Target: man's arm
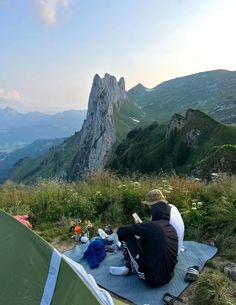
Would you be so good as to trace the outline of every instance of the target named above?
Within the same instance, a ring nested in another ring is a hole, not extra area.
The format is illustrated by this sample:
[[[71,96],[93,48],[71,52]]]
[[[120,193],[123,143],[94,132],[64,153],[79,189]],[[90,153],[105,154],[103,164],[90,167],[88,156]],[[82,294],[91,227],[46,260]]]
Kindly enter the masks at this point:
[[[138,224],[134,224],[121,226],[117,231],[119,238],[123,238],[127,236],[132,236],[136,235],[144,238],[148,236],[149,235],[148,232],[149,231],[148,228],[147,223],[142,223]]]

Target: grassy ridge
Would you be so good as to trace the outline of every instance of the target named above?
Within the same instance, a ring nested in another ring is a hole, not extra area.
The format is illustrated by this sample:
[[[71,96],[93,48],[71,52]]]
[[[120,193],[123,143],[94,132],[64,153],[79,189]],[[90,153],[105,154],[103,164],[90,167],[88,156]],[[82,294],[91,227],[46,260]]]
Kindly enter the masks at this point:
[[[206,179],[211,171],[224,171],[236,173],[234,144],[236,146],[236,127],[224,125],[217,122],[205,114],[197,110],[188,110],[189,116],[186,116],[184,125],[178,130],[173,130],[167,137],[166,132],[168,126],[155,123],[144,129],[139,128],[130,132],[127,137],[118,147],[113,160],[110,165],[110,167],[117,170],[123,174],[129,171],[139,171],[144,173],[175,170],[178,174],[189,174],[194,171]],[[204,164],[207,159],[211,160],[212,169]],[[213,152],[213,148],[218,151]]]
[[[131,102],[126,102],[121,105],[121,106],[119,110],[115,108],[114,111],[114,120],[116,132],[117,139],[117,143],[124,139],[129,131],[141,125],[144,119],[143,117],[143,113],[138,106]],[[148,124],[148,121],[145,123]]]
[[[123,223],[132,223],[132,212],[136,212],[144,219],[149,219],[149,212],[142,203],[146,192],[154,188],[162,189],[168,200],[179,208],[183,216],[186,227],[185,239],[189,239],[205,241],[215,241],[220,250],[220,254],[232,258],[236,258],[236,222],[236,176],[222,176],[212,183],[200,182],[195,182],[190,179],[179,177],[175,175],[170,176],[156,175],[134,175],[130,177],[119,177],[112,173],[105,171],[90,176],[83,182],[70,183],[54,180],[43,180],[34,185],[29,186],[7,182],[0,189],[0,208],[12,214],[18,214],[29,213],[31,222],[33,222],[35,230],[40,232],[43,237],[49,240],[58,235],[69,238],[67,233],[69,224],[71,219],[80,219],[83,227],[89,219],[94,225],[93,234],[97,227],[109,224],[115,227]]]

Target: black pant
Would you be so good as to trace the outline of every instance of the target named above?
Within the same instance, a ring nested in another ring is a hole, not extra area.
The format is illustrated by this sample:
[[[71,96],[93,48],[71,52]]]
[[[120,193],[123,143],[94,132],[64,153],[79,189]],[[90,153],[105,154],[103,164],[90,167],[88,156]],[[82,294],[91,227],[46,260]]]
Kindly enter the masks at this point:
[[[156,286],[155,281],[155,279],[152,274],[153,270],[150,271],[147,266],[147,265],[141,246],[139,237],[131,236],[130,237],[124,238],[122,242],[125,252],[126,266],[130,271],[131,272],[136,272],[140,279],[146,284],[150,286]]]

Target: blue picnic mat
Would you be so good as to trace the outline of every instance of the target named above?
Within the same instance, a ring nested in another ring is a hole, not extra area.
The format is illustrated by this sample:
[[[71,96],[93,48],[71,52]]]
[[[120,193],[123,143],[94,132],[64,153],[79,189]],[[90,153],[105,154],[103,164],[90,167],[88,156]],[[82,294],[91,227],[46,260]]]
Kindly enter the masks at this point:
[[[98,284],[104,288],[123,298],[128,300],[133,303],[139,305],[159,305],[163,304],[162,301],[163,295],[167,292],[178,297],[189,284],[184,279],[188,267],[196,265],[201,269],[203,268],[205,263],[216,254],[218,248],[208,245],[191,241],[184,241],[184,252],[180,253],[176,267],[174,276],[168,284],[157,288],[152,288],[145,285],[138,279],[137,275],[133,274],[126,276],[116,276],[109,274],[109,266],[124,266],[124,260],[121,250],[113,254],[109,253],[103,262],[101,262],[98,268],[90,269],[85,259],[76,259],[75,251],[79,251],[74,248],[64,253],[66,255],[80,263],[88,273],[92,274]]]

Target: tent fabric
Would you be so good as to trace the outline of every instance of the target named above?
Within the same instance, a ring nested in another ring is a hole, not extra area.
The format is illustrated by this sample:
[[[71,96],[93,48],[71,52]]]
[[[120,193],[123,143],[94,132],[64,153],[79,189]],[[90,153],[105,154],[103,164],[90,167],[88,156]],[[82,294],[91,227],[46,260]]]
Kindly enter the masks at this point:
[[[84,268],[79,264],[75,262],[71,259],[65,256],[63,256],[72,268],[78,275],[87,285],[89,287],[99,295],[99,298],[103,301],[104,305],[113,305],[113,303],[112,299],[110,295],[107,291],[103,289],[98,286],[95,280],[91,275],[92,274],[87,274]]]
[[[45,285],[43,295],[41,300],[40,305],[50,305],[54,292],[58,275],[60,266],[61,258],[61,256],[59,252],[55,249],[54,249],[52,254],[49,268],[47,280]]]
[[[9,305],[39,305],[41,301],[45,285],[47,280],[51,257],[54,249],[45,241],[36,234],[21,223],[0,209],[0,300],[0,304]],[[52,300],[50,305],[102,305],[105,303],[100,300],[98,296],[78,275],[73,269],[65,258],[62,256],[56,285]]]

